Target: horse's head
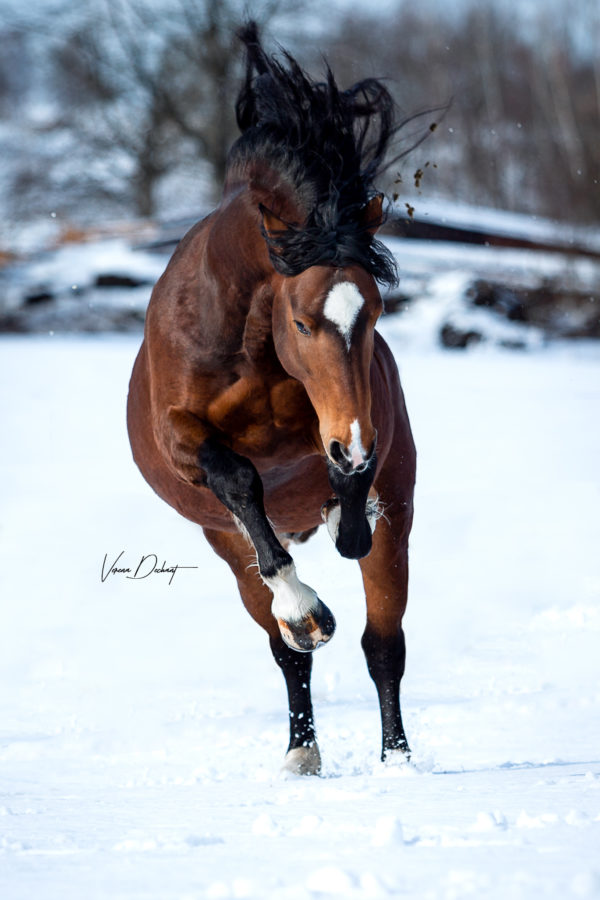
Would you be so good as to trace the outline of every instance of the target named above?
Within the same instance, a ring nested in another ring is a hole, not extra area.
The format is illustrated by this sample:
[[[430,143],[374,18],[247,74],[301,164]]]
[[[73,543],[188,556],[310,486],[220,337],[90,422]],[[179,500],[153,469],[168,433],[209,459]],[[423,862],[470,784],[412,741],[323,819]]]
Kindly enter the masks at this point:
[[[370,370],[373,356],[375,323],[383,308],[376,282],[394,284],[397,273],[393,256],[373,235],[383,220],[382,197],[374,188],[378,176],[386,167],[387,151],[396,133],[393,99],[383,83],[370,77],[341,92],[329,68],[324,81],[315,81],[288,56],[283,63],[265,53],[253,28],[241,35],[247,49],[247,74],[235,110],[242,135],[229,153],[227,190],[248,184],[252,205],[260,209],[269,262],[260,251],[257,255],[267,274],[272,263],[273,305],[273,332],[276,351],[285,370],[303,383],[318,417],[320,434],[327,456],[341,472],[351,474],[367,467],[374,458],[376,435],[371,418]]]
[[[344,267],[314,266],[294,277],[278,277],[273,308],[273,333],[276,352],[285,370],[303,384],[318,417],[320,434],[327,456],[345,475],[364,470],[374,457],[376,434],[371,418],[370,370],[373,354],[375,324],[382,311],[382,300],[374,279],[358,265]]]

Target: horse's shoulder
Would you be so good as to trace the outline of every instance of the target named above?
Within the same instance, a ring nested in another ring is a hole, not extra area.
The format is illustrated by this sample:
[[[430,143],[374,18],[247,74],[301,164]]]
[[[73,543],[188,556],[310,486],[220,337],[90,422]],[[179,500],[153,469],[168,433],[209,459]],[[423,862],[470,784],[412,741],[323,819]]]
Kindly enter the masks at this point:
[[[398,369],[395,358],[386,341],[378,331],[374,332],[374,348],[372,370],[372,377],[375,381],[375,385],[380,385],[379,389],[383,389],[389,392],[393,392],[399,389],[400,385]]]
[[[373,361],[371,371],[372,401],[373,416],[379,435],[378,454],[381,447],[383,457],[387,455],[393,443],[406,448],[412,445],[408,415],[395,357],[383,337],[376,330]]]

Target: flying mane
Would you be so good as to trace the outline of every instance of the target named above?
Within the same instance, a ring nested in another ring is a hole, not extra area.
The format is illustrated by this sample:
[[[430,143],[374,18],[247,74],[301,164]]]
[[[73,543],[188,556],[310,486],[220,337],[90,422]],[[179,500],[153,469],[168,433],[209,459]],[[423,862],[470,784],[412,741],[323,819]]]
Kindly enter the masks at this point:
[[[372,231],[381,221],[368,221],[367,204],[378,194],[373,183],[383,168],[386,152],[397,129],[394,124],[394,103],[389,92],[379,80],[369,78],[344,91],[339,89],[328,66],[324,83],[313,80],[286,51],[282,51],[283,61],[266,54],[261,45],[256,25],[251,22],[238,33],[246,48],[246,76],[236,104],[237,123],[242,134],[230,151],[226,185],[243,180],[252,181],[262,166],[277,174],[283,190],[293,197],[294,205],[299,212],[294,221],[283,220],[283,229],[264,233],[274,268],[283,275],[296,275],[314,265],[344,266],[353,263],[359,264],[381,283],[391,285],[397,282],[396,264],[385,246],[373,237]],[[268,209],[281,217],[281,199],[273,194],[264,201]]]

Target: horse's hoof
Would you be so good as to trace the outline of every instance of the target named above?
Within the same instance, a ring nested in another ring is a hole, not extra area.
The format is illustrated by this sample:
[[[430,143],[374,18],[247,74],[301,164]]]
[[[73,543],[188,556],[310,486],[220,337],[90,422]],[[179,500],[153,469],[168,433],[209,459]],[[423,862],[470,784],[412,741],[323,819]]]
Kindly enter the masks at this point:
[[[335,630],[335,620],[333,614],[319,598],[314,590],[299,580],[293,562],[289,566],[282,568],[275,576],[262,578],[273,592],[272,612],[278,623],[283,640],[290,648],[302,652],[310,652],[332,637]]]
[[[287,753],[281,770],[282,774],[288,774],[301,776],[306,775],[319,775],[321,771],[321,759],[318,744],[314,743],[310,745],[291,749]]]
[[[330,640],[334,633],[336,625],[334,616],[325,604],[319,601],[319,608],[299,621],[287,621],[281,618],[277,620],[281,635],[285,643],[291,648],[300,652],[311,652]]]
[[[387,748],[383,750],[381,759],[384,764],[395,767],[411,763],[411,751],[408,744],[405,740],[399,747]]]

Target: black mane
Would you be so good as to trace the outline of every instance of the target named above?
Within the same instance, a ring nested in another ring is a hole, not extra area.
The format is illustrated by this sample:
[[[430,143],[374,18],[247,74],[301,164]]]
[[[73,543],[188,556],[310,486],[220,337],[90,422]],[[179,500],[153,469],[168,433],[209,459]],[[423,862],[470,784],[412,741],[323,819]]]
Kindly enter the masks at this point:
[[[265,159],[292,189],[305,218],[302,223],[286,223],[286,230],[264,234],[275,269],[285,275],[296,275],[313,265],[321,264],[341,266],[356,262],[383,284],[394,285],[397,281],[397,271],[393,257],[380,241],[376,240],[368,228],[380,223],[366,221],[365,209],[369,201],[377,194],[373,182],[382,169],[387,149],[397,129],[394,125],[394,103],[388,91],[380,81],[372,78],[361,81],[346,91],[340,91],[329,68],[324,82],[315,82],[288,53],[283,52],[284,63],[263,51],[255,23],[249,23],[238,35],[246,47],[247,60],[246,77],[236,104],[237,121],[242,134],[230,151],[228,169],[244,169],[252,160]]]

